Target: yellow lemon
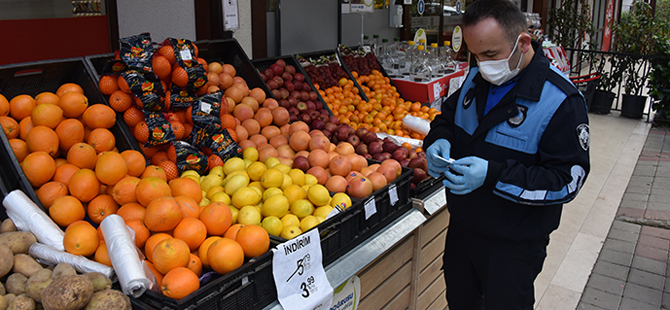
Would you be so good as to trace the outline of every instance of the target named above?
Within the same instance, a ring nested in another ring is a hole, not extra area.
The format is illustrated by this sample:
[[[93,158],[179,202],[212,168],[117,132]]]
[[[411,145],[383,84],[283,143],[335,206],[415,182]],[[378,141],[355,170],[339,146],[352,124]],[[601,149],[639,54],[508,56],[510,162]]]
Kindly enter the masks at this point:
[[[306,195],[306,194],[311,186],[312,185],[304,185],[300,188],[304,191],[305,195]]]
[[[194,180],[199,186],[200,182],[200,178],[199,176],[189,175],[185,175],[187,176],[183,176],[181,177],[190,179]]]
[[[245,175],[238,174],[231,177],[231,179],[226,181],[225,187],[225,193],[229,195],[233,195],[239,188],[246,187],[248,186],[248,180]]]
[[[288,165],[280,163],[272,167],[272,168],[280,170],[282,173],[287,174],[289,173],[291,169]]]
[[[247,183],[251,181],[248,174],[247,174],[246,170],[237,170],[239,171],[235,171],[225,177],[225,182],[223,183],[227,182],[233,177],[237,175],[244,175],[247,179]]]
[[[301,219],[312,214],[314,210],[314,208],[312,204],[309,200],[305,199],[299,199],[297,200],[291,204],[290,208],[290,212],[295,215],[299,218]]]
[[[301,220],[300,227],[302,231],[306,231],[316,226],[320,223],[320,220],[314,216],[310,215],[308,216],[307,216]]]
[[[196,171],[192,170],[186,170],[181,173],[180,177],[184,177],[189,175],[194,176],[198,178],[201,176]]]
[[[277,187],[281,187],[283,183],[284,179],[284,174],[280,171],[278,169],[270,168],[265,171],[262,176],[260,181],[264,188]]]
[[[286,226],[283,228],[280,236],[285,239],[291,239],[301,234],[302,232],[299,226],[297,225],[293,225],[289,226]]]
[[[338,204],[342,209],[345,209],[352,206],[352,202],[350,198],[347,194],[343,193],[335,193],[337,194],[333,195],[331,202],[330,200],[330,205],[335,208]]]
[[[255,206],[249,205],[241,208],[238,215],[237,220],[238,223],[246,225],[261,225],[261,214]]]
[[[264,189],[262,187],[255,185],[253,186],[249,186],[249,188],[251,188],[257,192],[261,197],[262,198],[263,193]]]
[[[316,217],[320,222],[321,223],[325,221],[325,218],[324,217],[316,216]]]
[[[277,157],[268,157],[270,158],[266,159],[265,164],[268,168],[272,168],[276,165],[281,163]]]
[[[285,196],[281,195],[271,195],[265,202],[264,200],[262,211],[263,216],[273,216],[282,217],[288,213],[289,209],[289,205],[288,200]]]
[[[216,175],[220,177],[221,178],[223,178],[224,174],[223,166],[216,166],[211,169],[210,170],[209,175]]]
[[[228,205],[229,209],[231,210],[232,218],[232,224],[236,224],[237,222],[238,217],[239,213],[239,209],[229,204]]]
[[[281,221],[284,227],[291,226],[298,226],[300,225],[300,221],[298,217],[292,214],[288,214],[282,217],[281,216]]]
[[[232,197],[231,201],[234,207],[241,208],[244,206],[250,205],[254,205],[258,204],[261,200],[261,195],[255,189],[248,187],[245,187],[238,189]]]
[[[288,174],[291,178],[294,184],[301,186],[305,185],[305,175],[303,171],[299,169],[291,169],[288,173]]]
[[[247,169],[253,162],[251,160],[245,159],[244,158],[245,165],[245,169]]]
[[[221,202],[226,204],[229,205],[231,204],[231,199],[229,195],[227,193],[223,192],[219,192],[215,194],[210,198],[211,203],[212,202]]]
[[[264,163],[260,162],[254,162],[247,168],[247,172],[251,180],[255,181],[259,181],[263,175],[263,174],[267,169],[266,165]]]
[[[318,184],[318,181],[316,177],[310,174],[305,174],[305,180],[304,184],[307,185],[313,185]]]
[[[203,189],[202,191],[201,189],[202,197],[205,197],[206,199],[207,195],[207,191],[206,193]]]
[[[262,227],[270,234],[276,236],[280,236],[281,233],[283,228],[283,225],[281,221],[278,217],[272,216],[268,216],[263,219],[261,223],[261,227]]]
[[[214,196],[213,195],[219,192],[225,192],[225,190],[223,186],[212,186],[214,187],[210,187],[206,192],[205,198],[206,197],[210,199]]]
[[[223,184],[223,179],[219,177],[216,175],[208,175],[204,177],[204,179],[200,181],[200,186],[202,190],[207,191],[212,187],[217,186],[222,186]]]
[[[259,189],[262,193],[265,189],[259,181],[256,181],[249,183],[248,187],[253,187]]]
[[[330,195],[327,189],[322,185],[319,184],[315,185],[311,185],[307,192],[307,197],[314,205],[319,206],[323,206],[327,204],[330,200]]]
[[[288,187],[288,186],[293,184],[292,180],[288,174],[283,174],[283,181],[281,187],[282,190]]]
[[[315,209],[313,213],[314,216],[318,217],[327,218],[328,214],[333,210],[333,207],[329,206],[325,205],[327,206],[322,206]]]
[[[273,187],[265,190],[263,194],[263,201],[267,201],[267,199],[274,195],[281,194],[279,195],[283,194],[286,196],[282,191],[281,189],[274,187]],[[285,198],[289,199],[289,203],[291,202],[289,197],[288,196]]]
[[[257,161],[259,157],[259,153],[257,149],[254,147],[247,147],[243,152],[242,157],[243,155],[243,159],[247,159],[253,162]]]
[[[292,203],[299,199],[304,199],[306,196],[306,194],[301,187],[295,184],[292,184],[283,189],[283,193],[289,201],[289,204],[294,204]]]
[[[245,170],[246,166],[243,159],[238,157],[234,157],[229,159],[224,163],[223,170],[226,175],[228,175],[234,171]]]
[[[203,197],[199,204],[198,203],[199,207],[203,207],[207,205],[211,202],[208,198]]]

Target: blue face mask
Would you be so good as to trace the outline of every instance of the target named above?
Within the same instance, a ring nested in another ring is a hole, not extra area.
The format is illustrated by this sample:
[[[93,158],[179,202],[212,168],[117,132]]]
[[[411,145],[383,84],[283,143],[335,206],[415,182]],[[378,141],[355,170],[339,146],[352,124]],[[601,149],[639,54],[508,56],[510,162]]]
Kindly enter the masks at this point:
[[[521,55],[515,69],[511,70],[510,69],[509,61],[514,53],[521,35],[519,35],[516,40],[513,50],[507,58],[499,60],[477,61],[480,73],[485,80],[496,86],[500,85],[510,80],[517,75],[520,70],[519,67],[523,56],[523,52]]]

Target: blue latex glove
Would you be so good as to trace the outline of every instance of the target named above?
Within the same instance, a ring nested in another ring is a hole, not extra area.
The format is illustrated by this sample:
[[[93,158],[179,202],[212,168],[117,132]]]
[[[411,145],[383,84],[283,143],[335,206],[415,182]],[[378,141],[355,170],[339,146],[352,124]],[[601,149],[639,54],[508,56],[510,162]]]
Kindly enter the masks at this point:
[[[435,178],[439,178],[445,171],[448,171],[448,165],[441,160],[435,157],[436,155],[446,159],[450,159],[450,150],[451,146],[449,141],[445,139],[437,139],[434,143],[430,145],[426,151],[426,157],[428,169],[428,173]]]
[[[483,185],[487,174],[488,165],[488,161],[475,156],[471,156],[456,160],[450,167],[451,171],[447,171],[444,173],[447,179],[442,183],[450,189],[451,193],[458,195],[464,195],[470,193]],[[456,173],[455,175],[452,171]]]

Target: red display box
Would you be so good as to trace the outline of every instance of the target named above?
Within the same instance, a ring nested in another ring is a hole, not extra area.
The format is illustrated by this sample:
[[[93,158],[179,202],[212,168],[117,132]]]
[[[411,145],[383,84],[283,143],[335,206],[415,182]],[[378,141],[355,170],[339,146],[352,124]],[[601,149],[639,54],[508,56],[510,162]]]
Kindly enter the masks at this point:
[[[463,70],[467,67],[467,63],[463,62],[458,65],[459,70],[455,72],[437,79],[434,79],[428,82],[414,82],[404,78],[398,79],[392,79],[392,80],[398,91],[403,99],[427,104],[433,102],[438,98],[447,94],[450,80],[454,78],[463,76],[465,71]]]

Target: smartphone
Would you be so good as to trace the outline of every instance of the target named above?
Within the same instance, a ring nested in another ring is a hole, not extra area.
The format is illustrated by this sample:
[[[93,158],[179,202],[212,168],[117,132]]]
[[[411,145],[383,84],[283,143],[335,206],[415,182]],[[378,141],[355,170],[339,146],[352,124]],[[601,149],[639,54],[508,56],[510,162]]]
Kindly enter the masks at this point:
[[[446,159],[438,155],[435,155],[433,156],[440,160],[444,163],[448,165],[453,164],[454,160],[453,158]]]

